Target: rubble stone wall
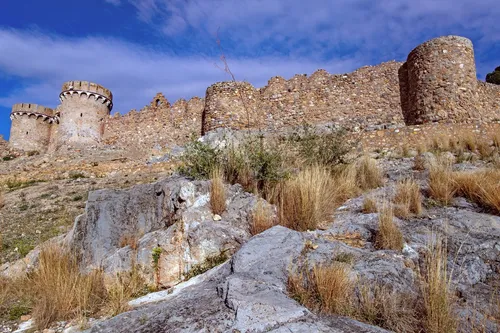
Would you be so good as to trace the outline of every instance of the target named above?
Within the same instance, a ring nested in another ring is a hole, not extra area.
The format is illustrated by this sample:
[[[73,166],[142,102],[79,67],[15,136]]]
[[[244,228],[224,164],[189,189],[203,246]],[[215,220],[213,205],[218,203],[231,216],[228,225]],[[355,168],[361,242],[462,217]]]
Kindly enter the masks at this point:
[[[340,75],[330,74],[324,70],[319,70],[311,75],[296,75],[288,80],[278,76],[271,78],[266,86],[257,89],[247,82],[218,82],[207,88],[205,98],[178,99],[173,105],[159,92],[150,103],[138,112],[133,110],[123,116],[119,114],[109,115],[113,105],[111,91],[100,85],[86,81],[69,81],[63,84],[60,104],[55,111],[30,104],[16,104],[14,108],[27,109],[37,108],[42,117],[13,112],[10,145],[26,150],[45,150],[54,151],[65,145],[85,147],[102,143],[115,145],[122,148],[148,149],[186,142],[192,134],[202,134],[220,127],[239,129],[245,128],[275,130],[305,124],[331,124],[357,130],[372,130],[430,123],[487,123],[500,119],[500,87],[477,80],[472,42],[466,38],[457,36],[446,36],[433,39],[418,46],[409,54],[406,63],[391,61],[375,66],[365,66],[351,73]]]

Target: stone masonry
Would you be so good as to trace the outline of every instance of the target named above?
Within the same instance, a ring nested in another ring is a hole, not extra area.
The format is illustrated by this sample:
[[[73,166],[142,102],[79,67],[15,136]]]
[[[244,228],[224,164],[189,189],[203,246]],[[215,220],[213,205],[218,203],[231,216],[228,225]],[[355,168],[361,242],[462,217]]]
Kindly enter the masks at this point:
[[[446,36],[433,39],[418,46],[408,55],[407,61],[403,63],[392,61],[375,66],[365,66],[349,74],[333,75],[319,69],[310,76],[296,75],[288,80],[278,76],[270,79],[265,87],[257,88],[246,82],[219,82],[207,88],[205,99],[194,97],[188,101],[181,99],[172,104],[159,92],[150,103],[138,112],[133,110],[123,116],[119,114],[109,115],[112,108],[112,93],[100,85],[84,81],[71,81],[64,84],[60,98],[62,103],[54,110],[32,104],[14,104],[11,115],[12,125],[9,146],[23,150],[55,151],[68,146],[82,147],[109,144],[122,148],[134,148],[144,150],[185,143],[192,134],[199,135],[218,128],[241,129],[245,128],[273,130],[300,125],[328,123],[357,130],[432,123],[486,123],[500,119],[500,87],[477,80],[472,42],[466,38],[457,36]]]

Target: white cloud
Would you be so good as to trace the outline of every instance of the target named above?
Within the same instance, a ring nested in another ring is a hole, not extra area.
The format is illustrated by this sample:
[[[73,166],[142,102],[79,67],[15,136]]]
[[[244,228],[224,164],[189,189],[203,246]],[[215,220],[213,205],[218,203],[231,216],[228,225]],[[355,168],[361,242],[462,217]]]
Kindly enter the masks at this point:
[[[140,108],[150,102],[156,92],[163,92],[171,102],[182,97],[188,99],[196,95],[203,97],[207,87],[215,82],[230,79],[227,74],[214,65],[218,59],[197,56],[181,57],[115,39],[91,37],[85,38],[65,38],[33,31],[24,31],[0,29],[0,72],[8,76],[20,78],[25,84],[23,88],[2,96],[0,91],[0,106],[9,107],[15,103],[24,102],[37,103],[52,107],[57,106],[59,93],[63,82],[70,80],[84,80],[96,82],[112,90],[114,97],[115,110],[124,113],[133,108]],[[323,63],[304,58],[280,57],[261,57],[259,58],[229,58],[229,64],[237,79],[246,80],[257,86],[265,85],[271,76],[280,75],[288,78],[297,73],[311,73],[320,67],[335,73],[348,72],[362,65],[362,59],[333,60]]]

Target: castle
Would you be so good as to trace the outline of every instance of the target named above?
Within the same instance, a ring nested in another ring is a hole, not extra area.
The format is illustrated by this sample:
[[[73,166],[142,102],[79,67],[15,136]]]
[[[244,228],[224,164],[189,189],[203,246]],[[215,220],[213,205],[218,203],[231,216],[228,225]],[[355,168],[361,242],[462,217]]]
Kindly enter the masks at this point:
[[[147,148],[185,142],[192,132],[199,135],[221,127],[237,129],[246,128],[264,128],[270,130],[299,125],[305,122],[310,124],[331,123],[341,126],[362,130],[377,126],[385,127],[423,124],[435,122],[458,123],[489,122],[500,119],[500,87],[477,80],[472,41],[466,38],[457,36],[446,36],[433,39],[418,46],[410,53],[404,63],[392,61],[375,66],[365,66],[349,74],[332,75],[323,70],[318,70],[310,76],[297,75],[289,80],[279,77],[272,78],[265,87],[255,88],[247,82],[227,82],[215,83],[207,89],[205,99],[194,97],[188,101],[181,99],[171,105],[161,93],[154,97],[153,101],[139,112],[132,111],[124,115],[117,114],[110,116],[112,105],[112,93],[100,85],[83,81],[71,81],[64,84],[60,98],[61,104],[54,110],[32,104],[14,104],[11,115],[12,122],[10,146],[24,150],[55,151],[66,145],[82,147],[104,143],[124,147]]]

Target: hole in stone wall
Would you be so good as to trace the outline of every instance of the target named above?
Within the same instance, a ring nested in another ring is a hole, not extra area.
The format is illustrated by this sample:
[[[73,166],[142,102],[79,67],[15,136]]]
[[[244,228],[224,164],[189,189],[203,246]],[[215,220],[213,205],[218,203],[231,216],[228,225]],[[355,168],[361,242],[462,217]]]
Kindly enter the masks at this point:
[[[157,107],[160,106],[161,103],[159,99],[157,99],[156,102],[155,101]]]
[[[80,117],[83,117],[83,113],[82,114],[81,112]]]
[[[30,133],[27,131],[26,134],[27,135]]]

